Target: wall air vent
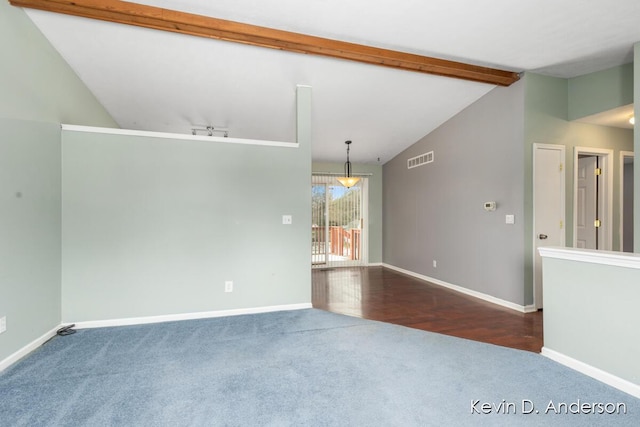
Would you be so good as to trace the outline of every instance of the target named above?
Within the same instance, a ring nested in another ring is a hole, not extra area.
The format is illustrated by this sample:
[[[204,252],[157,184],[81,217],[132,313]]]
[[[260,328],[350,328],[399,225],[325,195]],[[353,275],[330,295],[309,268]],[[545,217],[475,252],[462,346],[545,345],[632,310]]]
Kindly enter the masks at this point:
[[[411,158],[407,160],[407,168],[410,169],[430,163],[434,161],[434,153],[435,152],[431,151],[424,154]]]

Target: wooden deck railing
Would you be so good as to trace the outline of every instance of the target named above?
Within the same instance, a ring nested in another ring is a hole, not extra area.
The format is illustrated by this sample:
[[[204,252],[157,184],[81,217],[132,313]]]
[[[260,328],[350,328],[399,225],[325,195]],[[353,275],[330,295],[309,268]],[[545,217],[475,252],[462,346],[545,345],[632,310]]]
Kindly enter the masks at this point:
[[[313,254],[320,254],[325,253],[326,249],[329,248],[329,254],[345,257],[351,260],[359,260],[361,253],[361,229],[353,229],[347,230],[339,226],[333,226],[329,227],[329,241],[326,240],[325,231],[325,227],[312,226],[312,230]]]

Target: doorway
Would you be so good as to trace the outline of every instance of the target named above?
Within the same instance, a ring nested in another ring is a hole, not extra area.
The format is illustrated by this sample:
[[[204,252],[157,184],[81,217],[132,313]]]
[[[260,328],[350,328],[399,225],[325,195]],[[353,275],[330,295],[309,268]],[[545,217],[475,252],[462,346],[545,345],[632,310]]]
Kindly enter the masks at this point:
[[[577,248],[600,250],[612,250],[613,230],[612,222],[613,216],[613,150],[579,147],[574,148],[574,185],[573,246]]]
[[[589,249],[598,249],[598,244],[601,239],[600,230],[598,223],[599,213],[601,210],[600,202],[601,196],[601,182],[600,177],[597,171],[601,171],[599,164],[599,157],[590,155],[579,155],[577,167],[576,208],[575,235],[575,247]]]
[[[368,209],[368,179],[363,176],[357,184],[350,188],[343,187],[333,175],[312,175],[312,267],[363,266],[367,264],[367,234],[366,229]]]
[[[534,274],[534,304],[536,309],[543,309],[542,261],[537,248],[544,246],[565,246],[565,174],[564,170],[565,154],[565,147],[560,145],[535,143],[534,147],[533,160],[533,198],[534,222],[533,226]]]
[[[634,210],[633,206],[634,202],[634,152],[622,151],[620,154],[620,181],[621,185],[620,194],[620,251],[625,252],[634,252],[634,227],[633,214]]]

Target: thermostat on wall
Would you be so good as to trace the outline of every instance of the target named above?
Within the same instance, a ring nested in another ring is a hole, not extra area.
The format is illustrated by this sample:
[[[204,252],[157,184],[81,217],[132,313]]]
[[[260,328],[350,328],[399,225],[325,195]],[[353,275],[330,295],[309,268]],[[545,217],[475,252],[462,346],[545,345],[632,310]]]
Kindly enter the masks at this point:
[[[490,201],[488,202],[484,202],[484,207],[485,211],[495,211],[496,209],[496,202],[494,201]]]

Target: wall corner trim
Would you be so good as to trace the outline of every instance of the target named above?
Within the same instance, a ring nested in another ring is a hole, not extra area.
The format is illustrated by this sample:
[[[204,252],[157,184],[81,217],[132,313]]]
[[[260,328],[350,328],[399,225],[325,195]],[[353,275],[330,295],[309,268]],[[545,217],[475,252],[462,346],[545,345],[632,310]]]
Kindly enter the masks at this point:
[[[486,294],[469,289],[437,279],[423,275],[388,264],[383,263],[382,266],[410,276],[423,280],[432,284],[438,285],[485,301],[523,313],[535,312],[536,310],[535,306],[531,305],[524,306],[517,304]]]
[[[0,372],[1,372],[18,361],[23,358],[55,336],[60,326],[60,324],[54,328],[20,349],[9,356],[3,360],[0,361]]]
[[[640,399],[640,385],[632,383],[612,374],[551,349],[543,346],[541,353],[544,356],[561,364],[586,375],[635,397]]]
[[[188,141],[195,141],[234,144],[254,145],[275,147],[292,148],[299,148],[299,143],[295,142],[273,141],[267,140],[247,139],[227,137],[196,135],[183,134],[159,132],[145,131],[125,129],[97,127],[75,125],[61,124],[62,131],[82,132],[104,134],[155,138],[168,139],[174,139]]]
[[[312,303],[295,304],[239,309],[224,310],[207,312],[191,313],[133,318],[80,322],[75,324],[75,329],[82,329],[117,326],[125,326],[166,322],[171,321],[190,320],[241,315],[248,314],[255,314],[282,311],[308,309],[312,308]],[[68,325],[75,322],[64,322],[33,341],[3,360],[0,360],[0,373],[32,352],[52,338],[56,336],[57,331],[60,327]]]

